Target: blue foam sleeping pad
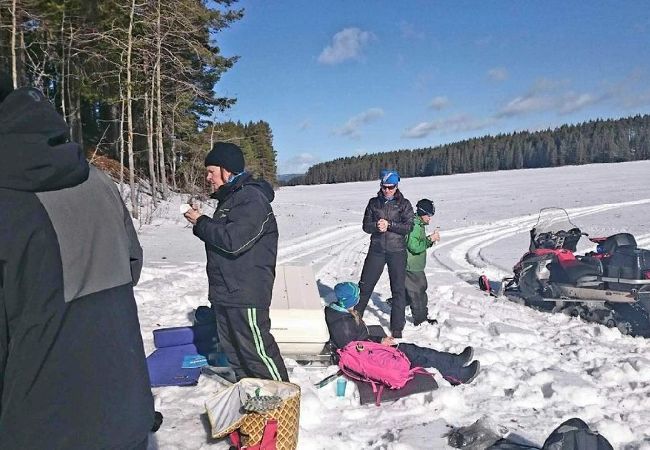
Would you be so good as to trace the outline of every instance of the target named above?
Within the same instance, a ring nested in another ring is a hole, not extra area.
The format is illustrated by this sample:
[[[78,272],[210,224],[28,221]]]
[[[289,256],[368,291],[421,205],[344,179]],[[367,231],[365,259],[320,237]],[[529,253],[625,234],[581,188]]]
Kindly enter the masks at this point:
[[[215,345],[218,341],[216,324],[202,324],[198,325],[174,327],[168,328],[157,329],[153,331],[154,344],[157,349],[167,347],[200,343],[204,346],[208,344]]]
[[[151,387],[170,386],[181,386],[196,385],[201,372],[201,368],[182,368],[183,359],[186,355],[197,354],[197,347],[193,344],[181,345],[156,349],[147,359]]]
[[[152,387],[169,386],[185,386],[197,384],[201,372],[199,368],[182,368],[184,356],[199,354],[205,356],[211,365],[227,366],[227,360],[224,354],[219,351],[215,324],[200,324],[200,325],[176,327],[157,329],[153,331],[154,345],[158,348],[146,358]]]

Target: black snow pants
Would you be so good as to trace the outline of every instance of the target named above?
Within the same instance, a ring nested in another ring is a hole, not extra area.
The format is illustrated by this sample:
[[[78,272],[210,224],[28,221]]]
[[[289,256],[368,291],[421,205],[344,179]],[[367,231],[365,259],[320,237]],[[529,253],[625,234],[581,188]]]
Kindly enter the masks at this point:
[[[277,344],[270,331],[271,323],[268,309],[227,307],[215,305],[217,328],[220,343],[238,380],[245,377],[267,379],[279,381],[289,381],[288,374]]]
[[[427,279],[425,273],[422,271],[415,272],[407,271],[405,282],[406,303],[409,304],[414,324],[416,326],[426,321],[428,317],[428,299],[426,291],[428,286]]]
[[[398,332],[400,337],[405,324],[405,293],[406,259],[407,255],[406,250],[396,252],[381,252],[383,253],[369,251],[365,260],[359,284],[360,290],[360,298],[359,303],[354,307],[362,317],[374,288],[380,277],[383,271],[384,265],[388,265],[388,270],[392,296],[390,323],[391,332]]]
[[[456,377],[458,370],[462,367],[462,363],[458,359],[458,355],[446,352],[440,352],[430,348],[422,347],[409,343],[400,343],[397,348],[406,355],[410,362],[412,367],[421,367],[426,368],[431,367],[436,369],[444,376],[450,375]]]

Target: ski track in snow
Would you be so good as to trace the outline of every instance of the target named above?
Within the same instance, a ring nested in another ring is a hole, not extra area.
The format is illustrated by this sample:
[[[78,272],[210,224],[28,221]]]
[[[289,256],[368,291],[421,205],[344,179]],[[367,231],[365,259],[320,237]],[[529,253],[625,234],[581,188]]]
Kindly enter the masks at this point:
[[[481,417],[541,444],[551,430],[569,417],[580,417],[608,438],[615,448],[630,450],[650,450],[650,345],[648,340],[623,336],[617,330],[563,315],[540,312],[501,298],[489,297],[470,284],[482,273],[495,278],[511,274],[509,269],[516,261],[495,257],[494,249],[517,237],[526,247],[512,250],[515,259],[527,248],[527,232],[537,220],[538,211],[522,207],[489,222],[442,229],[442,241],[429,251],[426,272],[428,278],[429,316],[437,319],[439,324],[413,327],[408,309],[403,341],[447,351],[460,351],[466,345],[472,345],[483,369],[473,384],[453,387],[437,376],[440,388],[432,393],[414,395],[389,404],[360,406],[350,382],[345,398],[337,398],[332,384],[318,390],[311,385],[337,368],[302,367],[287,359],[292,381],[302,386],[299,449],[449,449],[442,434],[451,426],[469,425]],[[361,229],[361,219],[366,200],[341,195],[349,186],[321,186],[323,191],[331,189],[340,201],[331,207],[326,191],[315,196],[313,187],[299,187],[279,191],[274,204],[281,232],[277,264],[311,264],[318,282],[320,293],[325,300],[333,298],[331,290],[338,281],[358,281],[370,239]],[[173,250],[166,261],[146,251],[168,231],[142,236],[145,252],[151,259],[145,266],[140,283],[135,289],[147,355],[153,350],[152,329],[189,324],[194,307],[207,304],[207,287],[204,262],[173,257]],[[154,388],[156,407],[166,416],[162,427],[154,436],[149,448],[229,448],[225,440],[212,441],[202,405],[206,398],[222,388],[215,380],[202,376],[195,388]],[[582,217],[606,218],[621,208],[648,207],[650,198],[615,203],[616,197],[599,202],[599,191],[577,206],[565,209],[578,226]],[[387,327],[391,311],[384,300],[390,296],[390,282],[385,270],[374,290],[364,319]],[[404,180],[409,199],[428,195],[432,178]],[[650,245],[650,233],[642,216],[634,233],[640,247]],[[202,245],[175,219],[175,225],[195,247],[196,256],[202,256]],[[350,185],[358,192],[374,192],[374,182]],[[648,163],[615,167],[647,173]],[[439,190],[459,177],[435,177]],[[561,168],[579,176],[586,168]],[[527,171],[524,178],[546,174],[542,171]],[[335,217],[343,211],[347,220]]]

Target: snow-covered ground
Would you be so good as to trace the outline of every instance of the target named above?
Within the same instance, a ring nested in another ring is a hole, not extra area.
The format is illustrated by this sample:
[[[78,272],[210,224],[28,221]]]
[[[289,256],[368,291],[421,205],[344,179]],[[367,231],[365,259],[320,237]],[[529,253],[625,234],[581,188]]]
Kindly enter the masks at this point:
[[[380,406],[359,406],[349,386],[346,398],[336,398],[334,383],[317,391],[312,385],[336,368],[304,368],[287,359],[291,380],[302,387],[299,449],[448,449],[443,433],[451,426],[466,426],[485,416],[497,427],[515,432],[541,444],[551,431],[565,419],[578,416],[602,434],[618,449],[650,449],[650,340],[622,336],[619,331],[566,316],[539,312],[503,299],[490,298],[468,283],[482,273],[494,278],[507,274],[528,245],[528,230],[536,221],[539,208],[550,206],[566,207],[575,223],[593,236],[622,231],[632,232],[642,246],[650,247],[650,161],[405,179],[399,188],[414,203],[423,196],[433,199],[438,210],[432,223],[441,227],[441,242],[429,252],[427,267],[430,316],[438,319],[439,325],[406,326],[403,341],[456,352],[471,344],[483,370],[472,384],[453,388],[438,377],[440,389]],[[366,201],[377,192],[378,182],[280,188],[273,203],[280,230],[278,262],[312,264],[324,297],[331,296],[330,290],[338,281],[358,281],[370,238],[360,228]],[[179,197],[159,206],[152,224],[140,228],[140,238],[145,251],[145,267],[136,292],[146,353],[153,351],[152,329],[189,324],[195,307],[208,304],[204,248],[178,212]],[[154,388],[157,409],[165,415],[162,428],[154,435],[149,448],[228,448],[228,442],[211,440],[203,402],[222,387],[216,380],[201,376],[198,386]],[[375,289],[366,316],[368,322],[387,325],[389,317],[384,301],[390,294],[388,277],[385,272]]]

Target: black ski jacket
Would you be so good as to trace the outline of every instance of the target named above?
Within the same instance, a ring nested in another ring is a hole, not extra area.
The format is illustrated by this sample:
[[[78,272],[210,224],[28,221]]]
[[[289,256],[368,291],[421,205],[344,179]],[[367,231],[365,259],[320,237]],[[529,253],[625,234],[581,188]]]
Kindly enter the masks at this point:
[[[392,200],[386,200],[382,193],[378,192],[377,196],[370,199],[365,211],[363,221],[363,229],[366,233],[371,234],[371,241],[369,251],[381,253],[406,251],[406,237],[413,227],[413,209],[409,201],[397,189]],[[377,228],[377,220],[384,219],[389,222],[388,230],[384,233],[379,232]]]
[[[8,96],[0,106],[0,449],[54,449],[131,448],[145,441],[153,423],[153,405],[132,285],[137,281],[142,262],[142,253],[131,221],[114,183],[98,170],[89,168],[79,145],[67,142],[68,127],[49,102],[35,89],[19,89]]]
[[[218,199],[218,205],[212,218],[204,215],[199,217],[193,229],[194,234],[204,242],[207,255],[207,273],[209,284],[209,299],[211,303],[231,307],[269,308],[275,276],[278,236],[277,223],[270,203],[274,198],[274,192],[270,184],[263,180],[256,180],[249,173],[244,173],[231,182],[219,188],[211,197]]]
[[[325,307],[325,318],[330,336],[330,341],[336,348],[341,349],[350,342],[355,341],[362,341],[366,340],[381,343],[382,336],[371,336],[366,325],[361,319],[358,324],[352,314],[338,311],[330,307]]]

